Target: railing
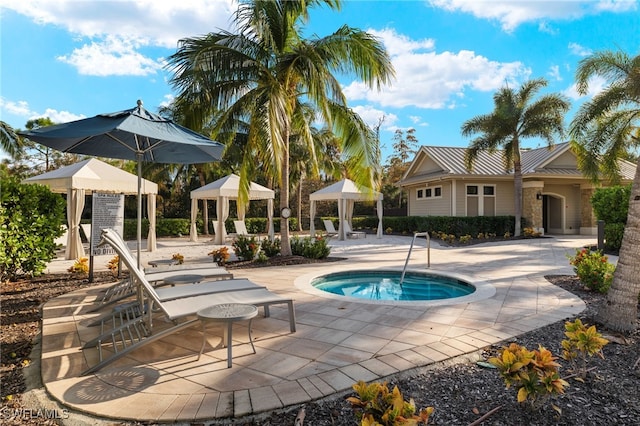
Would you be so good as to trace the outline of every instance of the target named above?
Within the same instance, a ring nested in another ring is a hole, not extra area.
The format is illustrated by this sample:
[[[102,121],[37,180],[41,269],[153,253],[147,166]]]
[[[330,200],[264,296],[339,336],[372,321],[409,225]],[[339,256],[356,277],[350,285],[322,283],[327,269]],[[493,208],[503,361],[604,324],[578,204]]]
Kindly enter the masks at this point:
[[[422,236],[426,237],[427,241],[427,268],[430,268],[430,237],[428,232],[415,232],[412,241],[405,263],[401,276],[400,285],[403,283],[407,267],[412,251],[415,242],[417,237],[422,237]]]

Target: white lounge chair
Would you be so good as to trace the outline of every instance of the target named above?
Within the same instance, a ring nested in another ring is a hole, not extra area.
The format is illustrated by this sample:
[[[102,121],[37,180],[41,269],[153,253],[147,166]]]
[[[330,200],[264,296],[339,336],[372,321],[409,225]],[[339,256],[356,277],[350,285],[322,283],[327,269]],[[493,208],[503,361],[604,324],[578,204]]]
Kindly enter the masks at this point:
[[[355,238],[365,237],[366,239],[366,233],[363,231],[353,231],[348,221],[344,220],[343,224],[345,231],[345,235],[348,237],[357,237]]]
[[[237,220],[239,221],[234,221],[234,225],[236,230],[236,235],[238,236],[255,237],[258,235],[248,233],[245,222],[243,221]]]
[[[292,299],[282,297],[248,280],[224,280],[208,284],[223,285],[228,281],[235,281],[227,284],[235,289],[213,292],[215,287],[201,284],[180,286],[164,289],[169,291],[158,292],[147,280],[121,238],[114,230],[102,230],[102,240],[100,245],[109,244],[113,247],[129,270],[132,277],[139,289],[139,316],[86,343],[82,348],[97,347],[100,357],[100,362],[83,372],[84,375],[94,372],[140,347],[179,331],[196,323],[198,320],[195,316],[198,310],[217,304],[232,303],[250,304],[263,307],[265,316],[269,317],[269,306],[277,304],[287,304],[291,333],[296,331],[294,306]],[[153,328],[152,316],[154,312],[160,313],[175,325],[158,333],[151,335]],[[110,344],[111,357],[102,359],[102,344]],[[203,295],[199,291],[207,291]],[[144,314],[148,316],[144,321]]]
[[[325,229],[327,233],[327,236],[331,237],[338,236],[338,232],[336,230],[332,221],[324,218],[323,222]]]

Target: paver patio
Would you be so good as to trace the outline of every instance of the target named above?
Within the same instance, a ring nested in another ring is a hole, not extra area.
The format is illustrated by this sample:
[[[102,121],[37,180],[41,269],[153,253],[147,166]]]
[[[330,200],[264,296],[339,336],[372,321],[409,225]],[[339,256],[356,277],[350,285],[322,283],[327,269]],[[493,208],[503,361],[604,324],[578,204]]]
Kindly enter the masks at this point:
[[[208,331],[209,342],[202,357],[196,361],[203,337],[199,324],[146,346],[88,376],[80,376],[81,372],[97,361],[97,350],[80,350],[82,343],[97,335],[96,327],[86,327],[88,320],[97,314],[87,313],[98,294],[99,287],[73,292],[49,301],[43,308],[41,373],[48,394],[68,408],[104,418],[153,422],[189,422],[254,414],[299,404],[347,390],[358,380],[374,381],[396,373],[469,353],[538,327],[572,316],[584,310],[584,303],[578,298],[546,281],[544,275],[574,274],[565,255],[575,253],[574,249],[595,242],[595,237],[563,236],[489,243],[465,247],[442,247],[431,243],[431,270],[465,276],[471,281],[483,281],[495,289],[490,297],[464,303],[377,303],[373,301],[355,301],[310,290],[307,283],[311,276],[344,270],[389,268],[402,269],[411,241],[410,237],[385,236],[380,240],[369,234],[366,239],[331,240],[332,256],[345,259],[338,262],[281,267],[234,270],[235,277],[245,277],[295,301],[297,332],[290,334],[286,307],[273,306],[269,319],[260,315],[253,320],[253,334],[257,354],[253,354],[247,340],[246,321],[234,325],[233,368],[227,368],[225,348],[214,349],[220,339],[213,328]],[[212,243],[190,243],[159,240],[160,252],[143,253],[144,262],[180,251],[188,262],[206,259]],[[422,239],[414,249],[409,264],[410,269],[426,269],[425,243]],[[50,271],[67,266],[55,262],[50,265]]]

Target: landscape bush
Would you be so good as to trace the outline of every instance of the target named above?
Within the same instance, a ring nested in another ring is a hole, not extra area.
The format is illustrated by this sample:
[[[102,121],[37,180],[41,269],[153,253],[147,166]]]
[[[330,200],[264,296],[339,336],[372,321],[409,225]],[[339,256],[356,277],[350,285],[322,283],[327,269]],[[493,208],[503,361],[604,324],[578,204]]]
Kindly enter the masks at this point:
[[[58,194],[52,193],[48,187],[42,185],[22,184],[14,177],[3,177],[0,181],[0,239],[2,243],[0,247],[0,280],[14,280],[21,275],[34,276],[40,275],[45,269],[48,263],[55,257],[56,251],[55,239],[63,234],[62,226],[65,220],[64,210],[66,201]]]
[[[314,259],[324,259],[329,256],[331,249],[328,244],[326,239],[320,236],[314,237],[305,237],[301,238],[296,236],[296,237],[291,238],[290,242],[293,255],[303,256],[304,257]]]
[[[243,260],[251,260],[255,259],[260,249],[260,244],[255,237],[250,237],[239,235],[232,243],[232,247],[238,259]]]
[[[608,262],[608,257],[598,250],[592,251],[586,248],[576,250],[575,256],[568,256],[569,262],[573,267],[574,271],[580,280],[582,284],[592,290],[602,293],[607,293],[608,290],[612,283],[615,266]]]

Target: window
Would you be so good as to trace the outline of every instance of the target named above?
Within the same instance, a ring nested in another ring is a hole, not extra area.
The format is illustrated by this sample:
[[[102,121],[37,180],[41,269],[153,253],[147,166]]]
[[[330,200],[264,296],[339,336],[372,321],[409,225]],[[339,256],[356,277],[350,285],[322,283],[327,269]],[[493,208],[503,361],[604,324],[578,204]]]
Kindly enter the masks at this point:
[[[437,197],[442,197],[442,187],[435,187],[434,190],[434,196]]]
[[[466,185],[466,216],[495,216],[496,204],[495,185]]]
[[[424,193],[422,189],[418,189],[417,192],[417,199],[421,199],[424,198]]]
[[[431,188],[427,188],[425,192],[426,199],[427,198],[431,198],[432,196],[432,190]]]
[[[416,197],[417,199],[440,198],[442,197],[442,189],[441,185],[436,187],[430,187],[423,189],[418,189],[416,193]]]

